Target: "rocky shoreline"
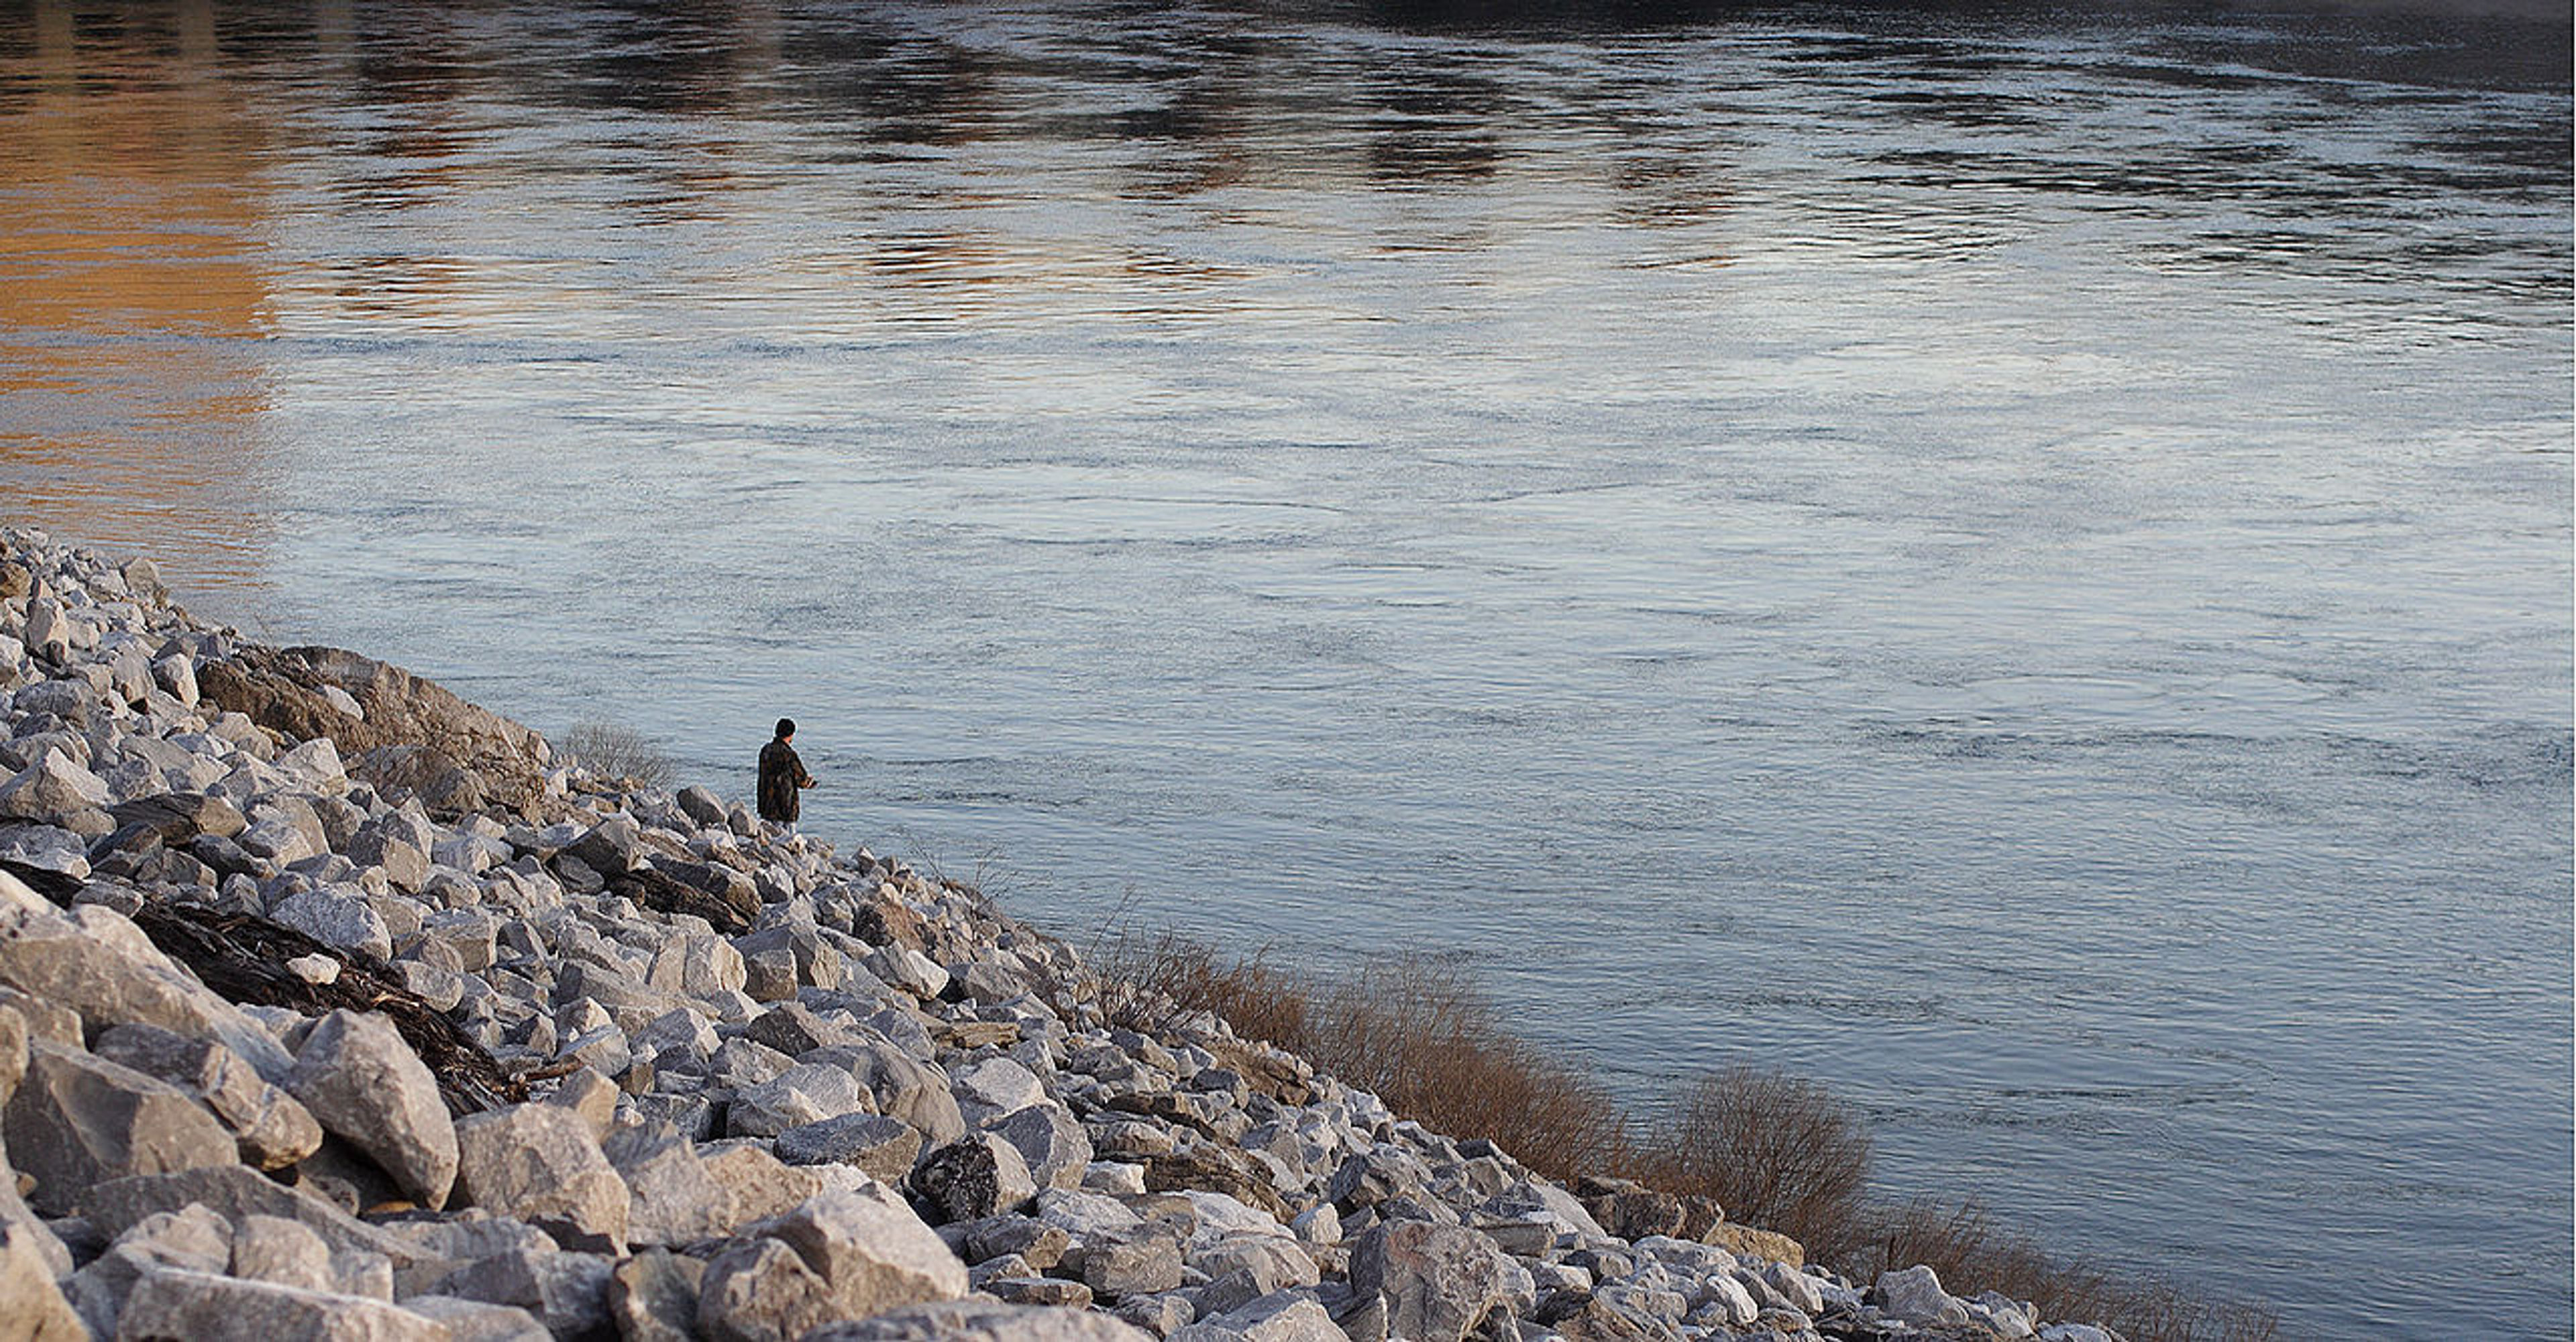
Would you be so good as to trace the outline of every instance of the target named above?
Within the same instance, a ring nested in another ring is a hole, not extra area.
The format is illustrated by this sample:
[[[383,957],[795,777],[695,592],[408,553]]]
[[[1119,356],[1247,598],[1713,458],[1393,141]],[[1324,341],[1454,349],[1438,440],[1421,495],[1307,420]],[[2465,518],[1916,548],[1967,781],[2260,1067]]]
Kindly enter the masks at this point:
[[[1856,1284],[1710,1204],[1600,1178],[1560,1187],[1486,1142],[1448,1139],[1206,1013],[1161,1012],[969,888],[766,827],[706,789],[630,789],[554,759],[543,737],[392,667],[340,650],[266,647],[190,618],[143,560],[119,564],[20,527],[0,533],[0,1019],[0,1339],[45,1339],[976,1339],[1300,1342],[1944,1338],[2094,1342],[2112,1335],[1999,1296],[1955,1297],[1921,1266]]]

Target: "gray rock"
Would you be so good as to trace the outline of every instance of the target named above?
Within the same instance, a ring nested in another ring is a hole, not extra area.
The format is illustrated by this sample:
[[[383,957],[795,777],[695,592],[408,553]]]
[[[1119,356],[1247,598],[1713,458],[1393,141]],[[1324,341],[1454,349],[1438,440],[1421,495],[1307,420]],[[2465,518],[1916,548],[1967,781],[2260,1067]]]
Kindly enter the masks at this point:
[[[382,869],[387,881],[398,889],[417,893],[426,883],[432,869],[428,853],[388,826],[366,825],[361,827],[352,835],[345,848],[346,855],[357,865]]]
[[[774,1137],[787,1130],[857,1113],[863,1113],[873,1104],[871,1095],[851,1073],[843,1069],[819,1064],[797,1064],[771,1080],[743,1088],[728,1107],[727,1128],[733,1136]]]
[[[597,823],[564,850],[592,870],[606,876],[619,876],[632,870],[639,862],[640,826],[632,819],[623,815],[612,815]]]
[[[328,946],[361,953],[383,961],[392,957],[392,935],[384,920],[371,903],[362,897],[328,890],[312,890],[289,895],[270,908],[269,916],[275,921],[305,933]]]
[[[1042,1082],[1024,1066],[1008,1057],[992,1057],[951,1070],[951,1089],[966,1122],[971,1126],[985,1126],[989,1121],[1048,1101]]]
[[[1262,1298],[1181,1328],[1169,1335],[1172,1342],[1350,1342],[1347,1336],[1322,1305],[1307,1295],[1292,1293]]]
[[[241,833],[247,826],[247,821],[230,801],[215,794],[193,791],[174,791],[121,803],[109,809],[119,824],[147,824],[166,844],[179,845],[204,834],[228,839]]]
[[[734,1227],[780,1215],[824,1191],[826,1182],[808,1169],[786,1166],[760,1145],[738,1144],[700,1153],[706,1170],[730,1193],[729,1226]]]
[[[852,1318],[916,1302],[953,1299],[966,1291],[966,1269],[957,1257],[902,1199],[880,1184],[858,1191],[827,1191],[778,1216],[757,1221],[743,1229],[746,1237],[765,1238],[787,1244],[828,1286],[835,1302]]]
[[[1012,1144],[990,1133],[974,1133],[924,1155],[910,1176],[910,1187],[929,1204],[939,1209],[946,1221],[975,1220],[1025,1207],[1039,1191],[1023,1158]]]
[[[1079,1247],[1079,1268],[1083,1281],[1099,1299],[1115,1302],[1129,1296],[1161,1293],[1181,1286],[1184,1275],[1184,1261],[1179,1242],[1163,1234],[1141,1233],[1092,1241]],[[1076,1255],[1068,1254],[1068,1266]]]
[[[284,1087],[307,1107],[324,1128],[362,1150],[415,1199],[429,1208],[443,1207],[458,1169],[457,1140],[434,1076],[406,1044],[387,1017],[343,1009],[322,1018],[307,1035]]]
[[[1119,1319],[1097,1313],[984,1300],[959,1301],[907,1306],[863,1319],[834,1323],[807,1334],[802,1342],[1152,1342],[1155,1336]]]
[[[1096,1151],[1079,1121],[1062,1105],[1046,1101],[1008,1114],[989,1124],[988,1130],[1018,1149],[1034,1180],[1040,1188],[1077,1188]]]
[[[852,1166],[883,1182],[901,1184],[909,1175],[923,1146],[920,1132],[898,1120],[875,1114],[850,1114],[783,1130],[776,1135],[775,1152],[782,1161],[794,1165],[838,1164]]]
[[[629,1215],[629,1188],[602,1152],[589,1124],[572,1109],[538,1103],[518,1105],[457,1120],[453,1127],[458,1156],[455,1188],[470,1204],[543,1227],[567,1247],[623,1254]]]
[[[436,1281],[431,1293],[525,1309],[556,1337],[598,1333],[609,1325],[608,1291],[616,1260],[606,1255],[518,1246],[476,1259]]]
[[[1017,1215],[1006,1215],[960,1224],[952,1237],[966,1260],[977,1265],[1004,1258],[1014,1258],[1031,1270],[1044,1272],[1057,1267],[1073,1240],[1063,1228],[1033,1218]]]
[[[411,1263],[421,1255],[413,1246],[351,1216],[301,1188],[288,1188],[240,1164],[227,1164],[156,1176],[141,1176],[107,1182],[85,1190],[79,1209],[101,1235],[116,1236],[154,1215],[200,1205],[238,1226],[254,1214],[294,1220],[319,1233],[336,1253],[382,1253],[399,1265]]]
[[[320,1126],[305,1107],[285,1091],[262,1080],[243,1058],[214,1039],[189,1039],[154,1025],[130,1023],[111,1027],[99,1037],[94,1048],[98,1055],[171,1083],[204,1105],[234,1134],[241,1159],[263,1169],[278,1169],[306,1158],[318,1148],[323,1136]]]
[[[83,1190],[103,1181],[232,1163],[236,1157],[234,1138],[205,1110],[169,1083],[86,1053],[39,1040],[31,1044],[30,1065],[5,1110],[5,1141],[14,1165],[36,1181],[28,1201],[49,1216],[75,1212]]]
[[[734,1244],[708,1260],[701,1282],[695,1318],[699,1332],[713,1342],[789,1342],[803,1337],[828,1321],[846,1316],[836,1306],[827,1282],[792,1249],[775,1239],[755,1239]]]
[[[1354,1246],[1349,1271],[1350,1284],[1362,1295],[1381,1294],[1387,1299],[1390,1331],[1418,1342],[1456,1342],[1498,1316],[1507,1317],[1535,1306],[1535,1284],[1528,1273],[1482,1234],[1460,1227],[1406,1220],[1373,1227]]]
[[[704,1262],[651,1248],[618,1265],[611,1277],[606,1301],[621,1342],[691,1342],[696,1336],[695,1323]]]
[[[104,810],[114,801],[106,783],[89,770],[50,749],[40,759],[0,785],[0,816],[32,820],[45,820],[83,810]]]
[[[944,1074],[933,1066],[916,1060],[890,1041],[880,1037],[849,1050],[826,1050],[835,1065],[845,1066],[873,1095],[879,1112],[906,1122],[923,1133],[926,1141],[933,1146],[954,1142],[965,1135],[967,1127]]]
[[[236,1225],[230,1247],[229,1276],[310,1290],[330,1291],[337,1287],[330,1246],[318,1233],[298,1221],[254,1214]]]
[[[725,806],[712,791],[700,785],[692,785],[682,789],[674,799],[679,808],[691,819],[703,827],[721,827],[725,820]]]
[[[606,1154],[625,1182],[628,1191],[627,1234],[630,1244],[683,1246],[726,1235],[749,1216],[737,1216],[734,1211],[735,1192],[722,1184],[687,1139],[638,1130],[614,1135],[605,1146]],[[769,1215],[818,1190],[809,1185],[796,1190],[798,1195],[755,1210],[755,1215]]]
[[[120,1317],[119,1336],[138,1339],[181,1338],[211,1342],[269,1342],[283,1338],[309,1339],[313,1342],[449,1342],[453,1335],[446,1326],[383,1301],[233,1279],[207,1273],[174,1269],[148,1273],[137,1283]]]
[[[403,1300],[403,1308],[446,1326],[451,1342],[552,1342],[552,1336],[534,1315],[517,1307],[439,1295],[417,1295]]]
[[[232,1228],[223,1218],[200,1206],[148,1217],[121,1234],[67,1282],[67,1295],[90,1328],[99,1335],[115,1335],[118,1317],[135,1285],[145,1274],[168,1267],[221,1275],[229,1262]]]
[[[7,873],[0,873],[0,983],[50,1006],[70,1007],[94,1030],[131,1021],[161,1026],[187,1037],[215,1037],[246,1059],[266,1080],[280,1082],[292,1067],[292,1060],[265,1027],[170,963],[129,920],[92,905],[67,918]]]

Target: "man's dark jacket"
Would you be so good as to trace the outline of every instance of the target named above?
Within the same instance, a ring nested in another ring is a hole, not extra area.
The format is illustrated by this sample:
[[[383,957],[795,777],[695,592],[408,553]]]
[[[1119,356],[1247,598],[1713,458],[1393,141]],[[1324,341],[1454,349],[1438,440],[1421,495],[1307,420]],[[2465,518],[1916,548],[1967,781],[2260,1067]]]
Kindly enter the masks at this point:
[[[799,789],[812,782],[794,749],[783,739],[773,739],[760,751],[757,790],[757,809],[762,818],[773,822],[794,823],[801,813]]]

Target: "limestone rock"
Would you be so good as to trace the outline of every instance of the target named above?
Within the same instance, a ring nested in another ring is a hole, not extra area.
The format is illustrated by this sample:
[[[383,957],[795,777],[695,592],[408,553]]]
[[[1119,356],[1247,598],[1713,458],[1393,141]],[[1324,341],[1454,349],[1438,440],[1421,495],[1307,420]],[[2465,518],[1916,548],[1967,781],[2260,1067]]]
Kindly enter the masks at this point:
[[[304,1106],[283,1090],[264,1081],[240,1056],[213,1039],[190,1039],[153,1025],[130,1023],[112,1027],[97,1039],[97,1054],[171,1083],[204,1104],[234,1135],[242,1159],[263,1169],[279,1169],[311,1155],[323,1139],[320,1126]]]
[[[336,1253],[378,1253],[403,1266],[420,1257],[417,1249],[375,1227],[367,1225],[303,1189],[286,1187],[240,1164],[226,1164],[155,1176],[140,1176],[107,1182],[83,1191],[78,1209],[101,1235],[116,1236],[154,1215],[200,1205],[238,1226],[254,1214],[294,1220],[319,1233]]]
[[[533,1314],[522,1308],[441,1295],[417,1295],[403,1300],[403,1308],[446,1326],[451,1342],[553,1342],[552,1336]]]
[[[1958,1326],[1969,1322],[1969,1312],[1965,1304],[1944,1290],[1935,1270],[1926,1264],[1901,1270],[1882,1272],[1875,1281],[1875,1292],[1883,1301],[1882,1308],[1887,1314],[1922,1328]]]
[[[6,1108],[6,1143],[13,1164],[37,1182],[28,1199],[37,1209],[51,1215],[71,1214],[84,1190],[103,1181],[232,1163],[236,1157],[233,1138],[207,1111],[168,1083],[78,1050],[40,1041],[32,1044],[28,1070]]]
[[[612,1273],[607,1296],[608,1309],[622,1342],[690,1342],[694,1337],[700,1287],[705,1265],[700,1260],[678,1256],[662,1249],[649,1249],[619,1264]]]
[[[467,1117],[452,1125],[457,1149],[456,1190],[472,1205],[517,1218],[548,1230],[569,1247],[623,1254],[628,1226],[629,1188],[601,1151],[588,1122],[570,1108],[534,1102]]]
[[[385,1016],[342,1009],[320,1019],[307,1035],[284,1085],[328,1131],[362,1150],[420,1204],[433,1208],[444,1206],[459,1164],[456,1136],[434,1077]]]
[[[148,1272],[137,1281],[121,1312],[117,1335],[134,1339],[180,1338],[210,1342],[269,1342],[289,1338],[319,1342],[450,1342],[452,1335],[446,1326],[381,1300],[235,1279],[204,1272],[173,1269]]]
[[[864,1319],[835,1323],[807,1334],[803,1342],[1153,1342],[1154,1335],[1113,1317],[1096,1313],[978,1300],[907,1306]]]
[[[105,810],[113,800],[104,780],[55,751],[50,750],[40,759],[0,785],[0,816],[32,820],[44,820],[86,809]]]
[[[14,877],[0,872],[0,983],[40,1002],[72,1009],[94,1030],[129,1021],[157,1025],[187,1037],[215,1037],[244,1058],[268,1081],[283,1081],[293,1061],[265,1027],[173,965],[129,922],[93,905],[78,923],[58,912]]]
[[[609,1323],[608,1291],[616,1260],[604,1255],[573,1251],[558,1252],[522,1245],[476,1259],[436,1281],[432,1292],[527,1310],[554,1336],[586,1336],[604,1329]]]
[[[626,1184],[628,1199],[626,1234],[630,1244],[683,1246],[726,1235],[749,1216],[735,1214],[736,1191],[719,1180],[688,1139],[640,1130],[614,1135],[605,1145],[605,1153]],[[777,1205],[757,1208],[756,1215],[769,1215],[818,1190],[801,1186],[799,1196],[780,1200]]]
[[[775,1151],[781,1160],[792,1165],[840,1164],[854,1166],[878,1181],[900,1184],[910,1175],[923,1145],[919,1132],[898,1120],[874,1114],[851,1114],[783,1130],[777,1135]]]
[[[966,1290],[965,1266],[901,1199],[880,1184],[863,1191],[828,1191],[787,1212],[744,1227],[745,1236],[773,1239],[787,1245],[828,1284],[836,1303],[850,1316],[876,1313],[905,1304],[956,1298]]]
[[[1397,1221],[1374,1227],[1354,1246],[1349,1272],[1351,1285],[1362,1294],[1383,1294],[1388,1302],[1390,1331],[1418,1342],[1457,1342],[1495,1316],[1512,1314],[1535,1305],[1535,1285],[1528,1273],[1484,1236],[1466,1228],[1421,1221]]]
[[[281,648],[242,647],[230,659],[207,661],[196,669],[200,693],[219,708],[239,712],[295,741],[332,737],[343,756],[359,756],[384,747],[405,746],[438,751],[478,776],[495,800],[531,815],[543,797],[547,748],[536,732],[466,703],[441,687],[398,668],[337,649],[313,647]],[[362,718],[353,718],[323,693],[326,687],[337,687],[360,707]]]
[[[1096,1151],[1078,1120],[1064,1106],[1047,1101],[1012,1112],[990,1123],[988,1130],[1018,1149],[1035,1183],[1042,1188],[1077,1188]]]
[[[1348,1342],[1348,1337],[1321,1304],[1310,1298],[1293,1293],[1256,1300],[1231,1311],[1178,1329],[1170,1335],[1170,1342]]]

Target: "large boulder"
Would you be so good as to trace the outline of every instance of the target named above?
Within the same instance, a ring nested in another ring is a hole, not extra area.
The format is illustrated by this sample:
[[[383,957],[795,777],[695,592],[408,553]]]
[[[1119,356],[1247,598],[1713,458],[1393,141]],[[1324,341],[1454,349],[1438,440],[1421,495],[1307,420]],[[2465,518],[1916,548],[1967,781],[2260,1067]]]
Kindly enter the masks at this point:
[[[70,917],[57,910],[12,876],[0,871],[0,984],[77,1013],[92,1031],[128,1021],[156,1025],[186,1037],[214,1037],[245,1059],[265,1080],[281,1082],[294,1063],[274,1035],[238,1007],[217,996],[155,949],[138,927],[102,906],[86,905]]]
[[[1419,1342],[1457,1342],[1499,1315],[1510,1316],[1535,1306],[1535,1282],[1527,1271],[1482,1234],[1460,1227],[1407,1219],[1374,1227],[1354,1246],[1349,1271],[1350,1284],[1362,1295],[1382,1295],[1387,1303],[1390,1332]]]
[[[245,1060],[216,1040],[188,1038],[149,1024],[129,1023],[112,1027],[96,1040],[96,1054],[166,1081],[205,1105],[235,1135],[241,1159],[265,1169],[278,1169],[306,1158],[318,1148],[324,1134],[306,1107],[285,1092],[261,1079]]]
[[[458,1167],[457,1139],[435,1077],[385,1016],[342,1010],[324,1017],[311,1028],[284,1085],[328,1131],[363,1151],[413,1199],[430,1208],[443,1207]]]
[[[102,1181],[231,1163],[236,1159],[235,1140],[207,1110],[166,1082],[85,1052],[38,1040],[32,1044],[29,1068],[5,1109],[6,1144],[13,1164],[36,1181],[28,1200],[38,1211],[57,1216],[75,1212],[83,1191]]]
[[[544,794],[544,769],[550,755],[540,735],[528,728],[468,703],[441,687],[397,667],[338,649],[319,647],[270,648],[250,645],[228,659],[204,662],[196,673],[201,695],[222,709],[240,713],[294,741],[331,737],[343,758],[355,758],[383,748],[408,747],[442,756],[478,778],[491,799],[533,817]],[[355,718],[326,693],[335,688],[362,710]]]
[[[179,1269],[147,1271],[136,1283],[119,1316],[118,1336],[141,1339],[180,1338],[213,1342],[271,1342],[289,1338],[302,1342],[452,1342],[448,1326],[378,1299],[319,1291]]]
[[[538,1225],[572,1248],[617,1253],[624,1252],[629,1218],[629,1188],[604,1155],[587,1122],[574,1109],[548,1104],[523,1104],[462,1119],[453,1124],[458,1155],[457,1190],[472,1205]]]
[[[381,1254],[403,1267],[422,1257],[421,1252],[404,1240],[354,1218],[305,1189],[286,1187],[244,1165],[225,1164],[160,1175],[118,1179],[84,1190],[77,1208],[99,1235],[114,1237],[153,1216],[199,1205],[239,1226],[255,1215],[296,1221],[319,1234],[335,1253],[358,1255]]]
[[[84,810],[104,810],[112,800],[107,784],[87,769],[50,749],[42,758],[0,785],[0,816],[32,820],[44,820]]]
[[[707,1336],[723,1342],[748,1342],[799,1338],[822,1323],[864,1317],[911,1304],[956,1299],[968,1289],[966,1267],[914,1213],[880,1184],[863,1192],[827,1191],[784,1214],[746,1227],[746,1240],[709,1261],[701,1284],[698,1323]]]

